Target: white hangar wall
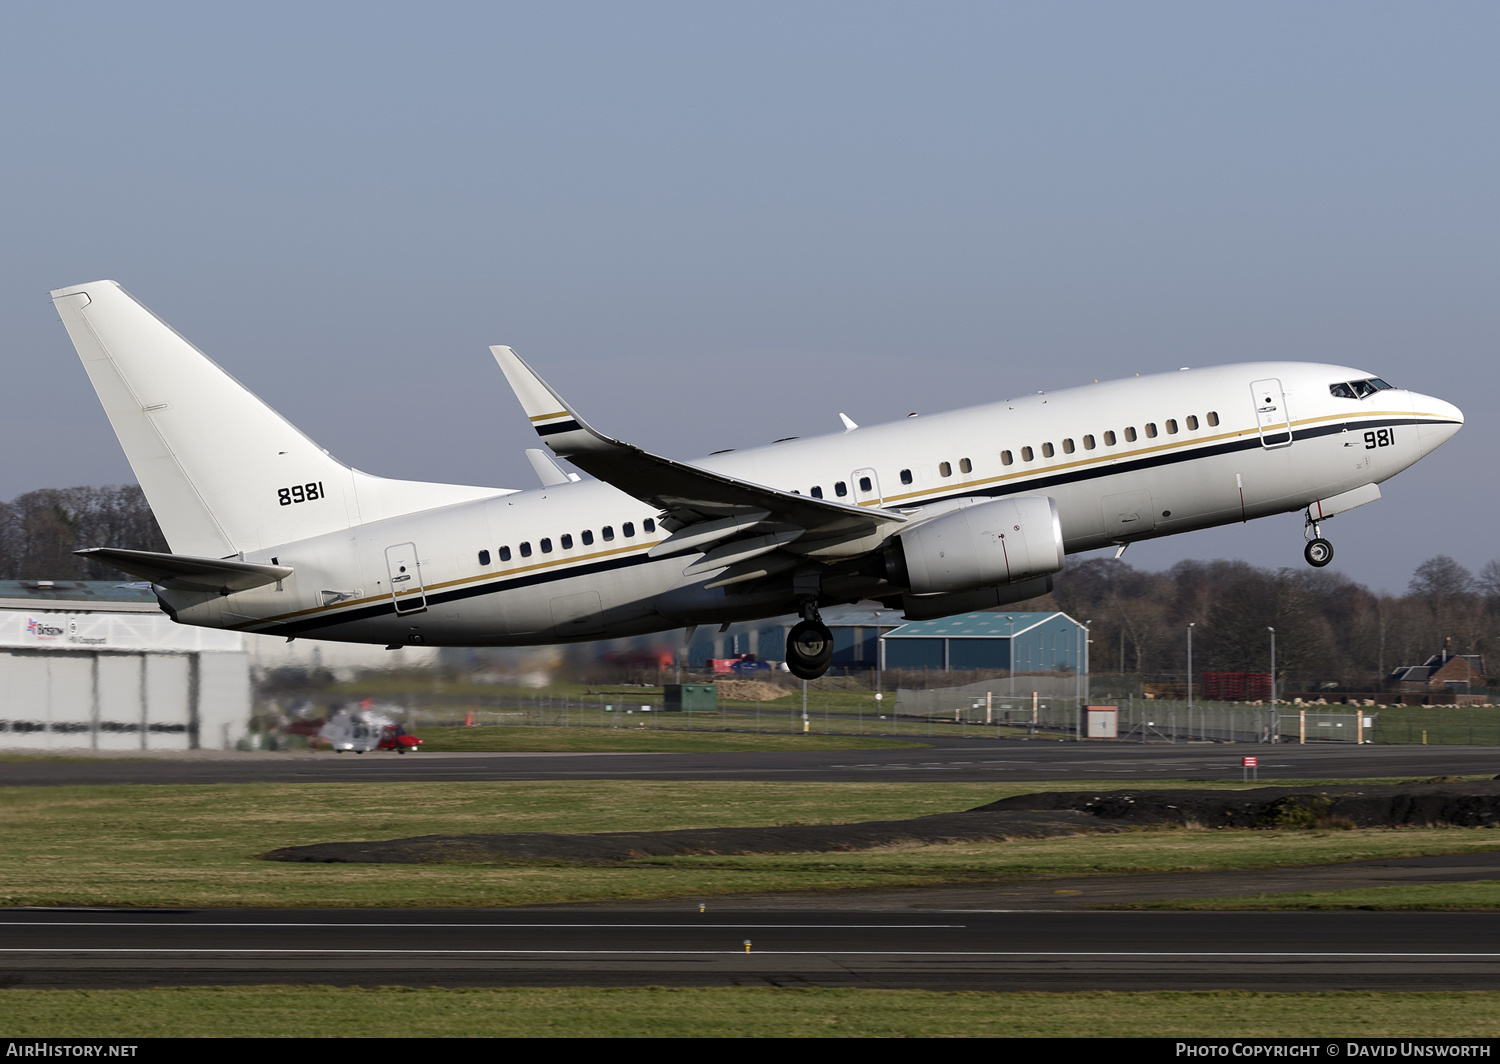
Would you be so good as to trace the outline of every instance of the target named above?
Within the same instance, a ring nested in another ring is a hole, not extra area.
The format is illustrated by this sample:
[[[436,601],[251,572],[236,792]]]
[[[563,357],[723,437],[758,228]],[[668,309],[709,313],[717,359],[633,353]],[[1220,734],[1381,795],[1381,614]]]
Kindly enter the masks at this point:
[[[248,733],[251,703],[249,660],[242,634],[176,625],[151,602],[58,600],[29,595],[24,599],[0,598],[0,748],[12,750],[59,750],[226,749]]]

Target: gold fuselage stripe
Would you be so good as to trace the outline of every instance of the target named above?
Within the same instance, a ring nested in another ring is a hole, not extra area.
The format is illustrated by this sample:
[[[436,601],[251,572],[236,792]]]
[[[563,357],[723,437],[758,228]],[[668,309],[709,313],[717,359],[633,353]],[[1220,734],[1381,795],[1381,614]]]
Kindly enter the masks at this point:
[[[379,594],[240,623],[229,627],[237,630],[257,625],[276,623],[331,611],[342,611],[349,608],[384,601],[393,601],[443,589],[474,584],[488,580],[497,581],[537,570],[560,567],[638,551],[649,551],[660,539],[582,555],[519,566],[499,572],[492,572],[423,586],[420,590],[416,589],[394,594]]]
[[[1094,464],[1101,464],[1139,457],[1174,449],[1183,450],[1207,444],[1262,434],[1257,427],[1167,442],[1132,450],[1101,455],[1097,454],[1080,459],[1043,466],[1032,465],[1014,472],[980,479],[950,481],[940,489],[927,489],[895,495],[886,495],[879,501],[860,502],[861,506],[883,506],[936,493],[951,494],[951,487],[958,485],[980,487],[1076,469]],[[1291,429],[1320,423],[1394,417],[1444,419],[1432,414],[1416,414],[1406,411],[1369,411],[1352,418],[1347,415],[1327,415],[1290,422]],[[1275,428],[1289,423],[1281,422]]]

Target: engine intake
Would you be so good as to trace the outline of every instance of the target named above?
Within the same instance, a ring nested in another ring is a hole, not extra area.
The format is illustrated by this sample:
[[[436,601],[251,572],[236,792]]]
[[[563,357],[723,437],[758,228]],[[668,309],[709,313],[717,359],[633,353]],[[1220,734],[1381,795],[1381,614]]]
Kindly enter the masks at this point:
[[[912,595],[949,594],[1021,582],[1060,571],[1066,564],[1060,522],[1054,500],[1044,496],[1025,496],[979,502],[935,517],[897,535],[888,562],[892,582],[907,587]]]

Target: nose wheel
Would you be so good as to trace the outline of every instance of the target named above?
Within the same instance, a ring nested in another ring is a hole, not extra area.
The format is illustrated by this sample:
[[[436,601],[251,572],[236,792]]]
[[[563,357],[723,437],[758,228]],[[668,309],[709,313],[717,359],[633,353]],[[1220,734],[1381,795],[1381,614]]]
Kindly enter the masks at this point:
[[[1311,536],[1304,549],[1304,556],[1309,565],[1320,568],[1330,564],[1335,553],[1332,544],[1322,537],[1320,526],[1309,511],[1306,516],[1304,532],[1304,537]]]

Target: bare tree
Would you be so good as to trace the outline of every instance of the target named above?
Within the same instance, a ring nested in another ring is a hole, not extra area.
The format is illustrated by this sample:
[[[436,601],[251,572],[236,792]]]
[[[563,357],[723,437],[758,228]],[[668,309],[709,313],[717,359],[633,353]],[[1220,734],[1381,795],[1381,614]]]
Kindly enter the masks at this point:
[[[168,550],[164,539],[138,485],[44,489],[28,492],[0,506],[0,575],[7,579],[106,580],[121,578],[120,572],[79,557],[73,552],[90,546],[110,546],[159,551]]]

